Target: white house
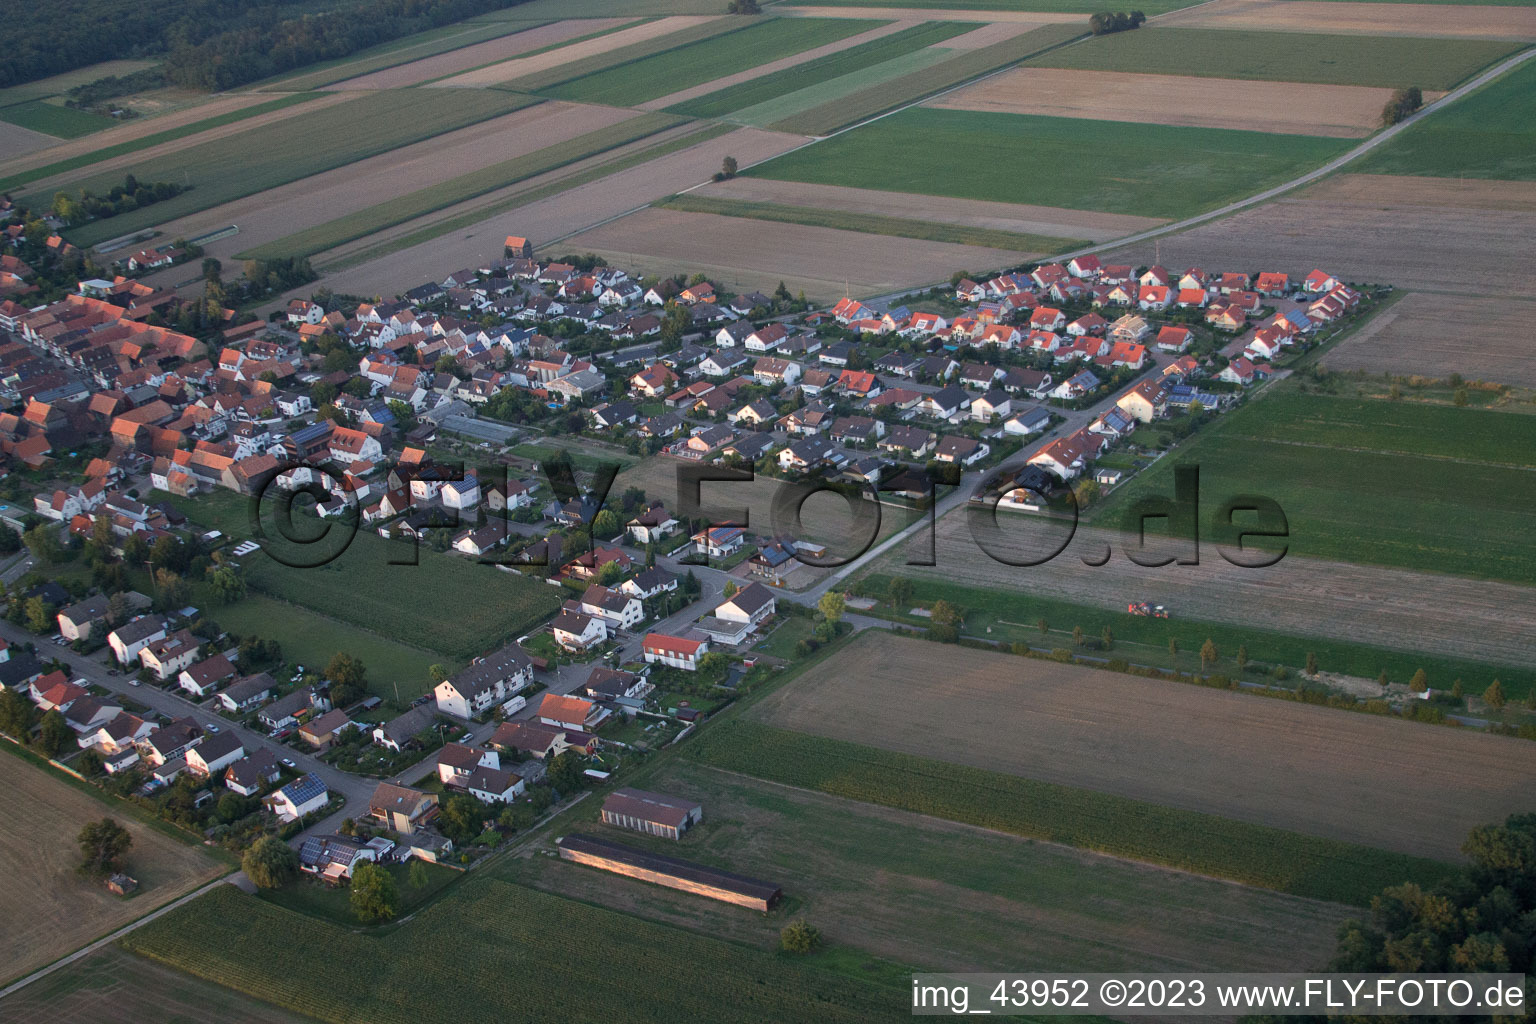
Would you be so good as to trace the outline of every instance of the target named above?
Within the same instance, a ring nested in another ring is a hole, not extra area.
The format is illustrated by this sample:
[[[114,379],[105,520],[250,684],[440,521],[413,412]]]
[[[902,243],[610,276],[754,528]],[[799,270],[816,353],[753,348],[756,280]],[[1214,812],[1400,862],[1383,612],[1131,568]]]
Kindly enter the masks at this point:
[[[434,687],[434,696],[438,710],[462,719],[467,719],[487,711],[494,705],[503,702],[532,681],[532,659],[515,645],[510,645],[494,653],[478,659],[459,673]]]
[[[771,590],[759,583],[752,583],[715,608],[712,613],[714,617],[730,621],[756,625],[774,614],[777,600]]]
[[[651,664],[660,664],[689,671],[697,670],[699,662],[708,651],[708,641],[703,639],[690,639],[652,632],[646,636],[642,645],[644,660]]]
[[[440,492],[440,497],[444,507],[462,510],[470,510],[477,506],[481,497],[481,491],[477,477],[473,474],[468,474],[463,480],[444,482]]]
[[[324,807],[329,800],[329,794],[325,785],[317,775],[309,773],[290,783],[262,800],[277,816],[280,821],[287,822],[295,820]]]

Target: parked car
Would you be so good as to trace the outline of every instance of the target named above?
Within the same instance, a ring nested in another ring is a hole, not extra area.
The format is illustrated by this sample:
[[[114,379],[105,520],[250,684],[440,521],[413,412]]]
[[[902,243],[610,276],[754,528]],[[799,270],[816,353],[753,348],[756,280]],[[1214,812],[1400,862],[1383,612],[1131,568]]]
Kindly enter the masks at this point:
[[[297,770],[297,766],[291,758],[285,757],[280,760],[280,762],[283,766],[291,770]]]
[[[140,685],[140,682],[135,678],[130,678],[128,681],[129,685],[136,687]],[[115,672],[110,674],[116,674]]]

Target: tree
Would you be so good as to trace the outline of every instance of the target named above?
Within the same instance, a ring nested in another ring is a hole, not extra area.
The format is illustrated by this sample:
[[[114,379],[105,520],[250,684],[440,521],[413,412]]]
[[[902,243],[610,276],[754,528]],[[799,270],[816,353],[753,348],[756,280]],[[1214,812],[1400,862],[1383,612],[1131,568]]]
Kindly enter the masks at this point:
[[[817,607],[824,620],[834,625],[842,620],[846,608],[846,600],[841,592],[834,590],[829,590],[817,601]]]
[[[612,586],[620,581],[624,575],[624,569],[618,561],[609,561],[599,569],[595,578],[597,583],[604,586]]]
[[[572,750],[566,750],[556,756],[549,766],[548,777],[550,784],[563,794],[571,794],[581,787],[584,771],[579,754]]]
[[[103,760],[94,748],[88,748],[79,755],[75,762],[75,768],[83,776],[90,778],[100,775],[104,770]]]
[[[261,888],[270,889],[279,887],[297,876],[299,869],[299,861],[296,851],[277,836],[267,835],[259,839],[247,849],[242,859],[242,869],[252,883]]]
[[[1420,87],[1413,86],[1396,89],[1382,110],[1382,121],[1384,126],[1390,126],[1400,122],[1410,116],[1422,106],[1423,99]]]
[[[1199,651],[1202,668],[1202,670],[1206,670],[1217,661],[1219,654],[1216,646],[1211,638],[1207,638]]]
[[[1305,671],[1307,675],[1316,677],[1319,672],[1318,661],[1315,652],[1309,651],[1306,656],[1305,665]]]
[[[421,889],[426,887],[430,882],[425,863],[418,858],[412,858],[408,874],[408,880],[413,889]]]
[[[1469,401],[1469,394],[1467,388],[1463,387],[1457,387],[1453,393],[1453,404],[1458,407],[1464,407],[1468,405]]]
[[[891,579],[887,589],[889,602],[893,607],[898,612],[910,607],[913,591],[912,581],[904,577],[896,576]]]
[[[448,678],[447,668],[440,663],[434,663],[428,667],[428,675],[434,685],[442,682]]]
[[[732,156],[727,155],[722,161],[721,174],[726,179],[732,178],[737,174],[739,165],[737,160]]]
[[[170,569],[157,569],[153,575],[156,606],[163,611],[173,611],[186,605],[190,594],[190,588],[182,577]]]
[[[1377,678],[1377,684],[1384,689],[1389,686],[1390,682],[1387,671],[1383,668],[1380,672]]]
[[[592,522],[591,530],[593,535],[602,539],[610,539],[618,535],[623,527],[618,515],[614,511],[605,508],[598,512]]]
[[[1074,626],[1072,634],[1074,646],[1079,647],[1083,645],[1085,634],[1081,626]]]
[[[728,580],[723,589],[723,596],[725,600],[729,600],[735,596],[739,591],[739,586],[733,581]]]
[[[119,869],[121,861],[132,845],[132,836],[111,817],[105,817],[99,821],[87,823],[78,834],[77,840],[81,853],[81,862],[78,869],[82,875],[97,877],[105,876]]]
[[[1169,637],[1168,644],[1168,649],[1170,658],[1176,659],[1179,652],[1179,646],[1177,638],[1173,637]]]
[[[1462,679],[1458,678],[1454,680],[1451,690],[1451,695],[1458,700],[1464,698],[1464,687]],[[1536,694],[1536,689],[1532,691]]]
[[[56,611],[53,606],[40,597],[33,597],[26,600],[23,606],[27,628],[33,632],[39,634],[52,631],[56,621]]]
[[[0,687],[0,730],[13,738],[22,742],[27,742],[37,719],[37,707],[19,692],[6,687]]]
[[[1483,701],[1496,710],[1502,710],[1507,702],[1500,680],[1495,678],[1483,695]]]
[[[210,568],[208,575],[208,581],[215,600],[222,604],[231,604],[243,599],[247,592],[247,585],[243,574],[231,564]]]
[[[42,523],[27,530],[23,536],[23,540],[34,558],[46,565],[50,565],[60,560],[63,555],[63,548],[55,529]]]
[[[1249,662],[1249,653],[1246,644],[1240,644],[1235,657],[1235,662],[1240,673],[1245,671]]]
[[[1037,627],[1042,636],[1046,636],[1049,631],[1049,622],[1043,617],[1037,620]]]
[[[391,920],[397,915],[399,908],[399,893],[393,876],[385,869],[371,862],[363,861],[354,868],[352,873],[350,903],[353,912],[360,922],[367,924]]]
[[[1101,642],[1104,649],[1112,649],[1113,645],[1113,635],[1111,627],[1107,625],[1103,628],[1101,635]]]
[[[360,660],[344,652],[338,652],[328,663],[324,673],[325,677],[331,684],[330,693],[332,702],[339,707],[350,704],[361,698],[366,691],[366,668]]]
[[[64,716],[57,708],[44,713],[40,723],[37,746],[48,757],[55,757],[64,749],[75,741],[75,735]]]
[[[1419,667],[1410,680],[1410,688],[1413,693],[1423,693],[1427,691],[1428,687],[1427,675],[1423,669]]]
[[[786,952],[802,955],[811,953],[821,943],[820,931],[803,919],[797,919],[784,927],[781,932],[781,948]]]
[[[148,559],[149,551],[146,541],[137,533],[132,533],[125,539],[122,546],[123,558],[124,563],[131,566],[140,566]]]

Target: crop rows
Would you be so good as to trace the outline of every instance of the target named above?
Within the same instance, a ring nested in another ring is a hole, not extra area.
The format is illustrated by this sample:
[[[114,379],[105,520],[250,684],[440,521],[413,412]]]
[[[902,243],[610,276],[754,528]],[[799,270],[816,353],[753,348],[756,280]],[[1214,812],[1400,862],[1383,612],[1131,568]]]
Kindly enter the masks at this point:
[[[1383,887],[1409,880],[1428,885],[1452,872],[1449,864],[1074,788],[793,732],[740,719],[713,727],[687,749],[689,757],[712,766],[835,795],[1222,878],[1300,896],[1364,906]]]

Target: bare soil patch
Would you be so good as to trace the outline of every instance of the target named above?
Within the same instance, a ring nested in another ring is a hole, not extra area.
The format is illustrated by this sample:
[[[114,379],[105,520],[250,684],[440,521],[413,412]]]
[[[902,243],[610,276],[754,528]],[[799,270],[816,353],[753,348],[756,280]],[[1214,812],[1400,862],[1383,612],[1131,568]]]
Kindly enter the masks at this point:
[[[1495,303],[1479,297],[1412,293],[1329,352],[1323,361],[1327,368],[1341,370],[1361,369],[1376,375],[1384,371],[1443,379],[1456,372],[1466,378],[1536,388],[1536,360],[1532,360],[1529,326],[1536,315],[1536,302],[1518,299]]]
[[[1063,208],[904,193],[752,177],[738,177],[727,182],[707,184],[698,194],[712,197],[776,203],[791,206],[821,207],[849,212],[891,216],[1065,238],[1084,238],[1094,241],[1105,241],[1158,226],[1162,219]]]
[[[719,16],[672,16],[641,24],[589,40],[528,57],[515,58],[432,83],[432,87],[456,88],[492,86],[626,46],[656,38],[714,20]]]
[[[967,50],[980,49],[1018,36],[1050,22],[1050,18],[1041,18],[1034,22],[1022,21],[1000,21],[985,25],[937,44],[937,48],[942,49]]]
[[[1527,271],[1525,257],[1536,234],[1536,210],[1524,212],[1430,205],[1391,197],[1372,200],[1284,198],[1169,236],[1114,250],[1102,257],[1107,261],[1149,264],[1160,258],[1164,265],[1283,269],[1304,274],[1319,266],[1350,281],[1391,283],[1415,291],[1466,292],[1491,296],[1536,298],[1536,280]]]
[[[224,258],[289,234],[301,226],[327,221],[514,157],[520,156],[636,116],[627,109],[553,101],[517,110],[504,116],[303,179],[183,218],[161,227],[167,237],[191,237],[237,223],[241,232],[207,245],[208,255]]]
[[[1420,206],[1459,207],[1474,209],[1536,212],[1536,182],[1364,174],[1342,174],[1326,178],[1297,193],[1297,197],[1319,200],[1340,200],[1373,203],[1410,204]]]
[[[0,151],[15,155],[22,155],[59,144],[62,140],[56,137],[38,132],[6,122],[0,122]]]
[[[1333,137],[1365,137],[1379,125],[1381,112],[1392,90],[1377,88],[1024,67],[985,80],[926,104],[938,108],[1231,129]],[[1441,94],[1426,94],[1427,103]]]
[[[485,258],[487,252],[498,251],[506,234],[528,236],[538,247],[707,180],[726,155],[735,155],[744,167],[802,144],[802,137],[744,128],[541,200],[488,218],[466,231],[455,232],[409,247],[327,277],[327,281],[335,290],[368,294],[393,294],[421,283],[429,274],[426,268],[465,265]],[[422,226],[415,222],[391,230],[403,233]],[[432,220],[455,213],[452,207],[433,216]],[[694,267],[696,262],[684,259],[674,265]],[[576,249],[573,243],[560,247],[562,252]],[[366,246],[377,238],[355,243]],[[621,150],[603,155],[609,160]]]
[[[809,298],[824,302],[851,291],[857,294],[875,294],[946,277],[959,268],[979,273],[1018,262],[1022,254],[1000,249],[864,234],[842,230],[648,208],[570,239],[572,250],[598,252],[653,274],[677,266],[705,273],[732,290],[773,289],[781,279],[793,290],[803,289]]]
[[[8,824],[0,833],[0,872],[8,883],[0,889],[0,919],[8,923],[0,935],[0,974],[13,979],[41,967],[219,875],[224,868],[199,848],[175,840],[54,777],[9,752],[0,752],[0,818]],[[132,834],[133,842],[126,860],[126,871],[140,882],[140,893],[130,898],[117,897],[95,882],[80,877],[73,870],[79,856],[75,838],[83,824],[111,815]]]
[[[1165,604],[1177,617],[1237,624],[1255,624],[1271,630],[1513,665],[1536,665],[1531,642],[1531,624],[1536,621],[1536,589],[1442,574],[1301,558],[1291,554],[1269,569],[1241,569],[1225,561],[1209,543],[1203,547],[1199,566],[1142,567],[1125,557],[1125,541],[1117,531],[1080,527],[1070,546],[1059,556],[1036,568],[1017,568],[997,562],[978,547],[961,508],[940,519],[936,533],[936,567],[905,566],[906,553],[899,549],[886,557],[885,565],[904,574],[964,582],[967,586],[1035,593],[1089,606],[1122,610],[1131,599]],[[1006,538],[1042,538],[1043,527],[1031,517],[1000,512]],[[1083,557],[1101,558],[1108,547],[1114,554],[1104,566],[1086,566]],[[1055,547],[1059,539],[1037,552],[1042,555]]]
[[[679,91],[639,104],[639,109],[660,110],[750,80],[779,72],[788,68],[902,31],[921,23],[911,20],[894,22],[765,64]]]
[[[1444,4],[1355,3],[1326,0],[1219,0],[1184,11],[1167,14],[1158,20],[1163,26],[1400,36],[1511,39],[1536,39],[1536,8],[1513,6],[1476,6],[1450,3]]]
[[[1468,830],[1528,808],[1527,782],[1536,770],[1536,748],[1528,742],[1327,709],[898,637],[868,633],[759,705],[753,714],[781,727],[1310,834],[1418,855],[1457,859]]]
[[[467,71],[579,37],[625,24],[634,19],[617,17],[593,19],[569,19],[511,34],[401,65],[349,79],[326,87],[331,91],[370,90],[409,87],[434,78]]]
[[[934,21],[1002,23],[1030,23],[1033,28],[1045,24],[1085,21],[1085,15],[1078,13],[1027,11],[930,9],[906,7],[828,6],[809,5],[783,6],[775,5],[772,12],[778,15],[824,18],[829,17],[878,19],[883,20],[900,18]],[[943,45],[947,48],[954,46],[953,41],[946,41]]]

